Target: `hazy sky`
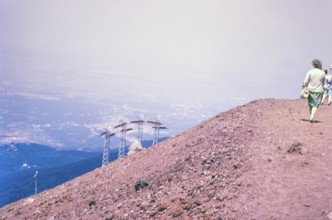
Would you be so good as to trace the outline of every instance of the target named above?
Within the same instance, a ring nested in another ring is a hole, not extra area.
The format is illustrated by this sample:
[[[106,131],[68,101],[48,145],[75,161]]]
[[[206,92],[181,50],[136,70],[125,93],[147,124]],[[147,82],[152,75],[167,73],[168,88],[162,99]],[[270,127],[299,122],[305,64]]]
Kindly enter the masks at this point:
[[[311,59],[317,57],[326,65],[332,62],[331,53],[332,44],[330,22],[332,18],[332,0],[326,0],[217,0],[175,0],[159,1],[154,0],[124,1],[53,0],[0,0],[0,20],[2,65],[10,67],[12,60],[6,60],[6,56],[22,56],[17,59],[25,59],[24,64],[15,64],[17,73],[0,73],[18,75],[17,80],[38,77],[49,79],[67,78],[73,82],[86,81],[85,75],[93,74],[95,77],[116,74],[149,77],[160,77],[160,81],[175,78],[179,81],[184,82],[192,78],[205,83],[213,82],[228,74],[248,74],[252,78],[265,78],[269,80],[283,80],[297,74],[296,80],[303,77],[304,72],[309,68]],[[69,75],[75,75],[72,80]],[[50,71],[43,71],[44,67]]]
[[[96,103],[108,101],[125,109],[140,109],[144,111],[175,111],[167,117],[189,117],[197,112],[209,115],[218,113],[228,108],[259,98],[298,98],[301,84],[313,58],[320,58],[325,68],[332,62],[332,43],[331,36],[332,0],[155,0],[0,0],[0,84],[7,92],[20,90],[26,94],[53,95],[65,97],[87,97]]]

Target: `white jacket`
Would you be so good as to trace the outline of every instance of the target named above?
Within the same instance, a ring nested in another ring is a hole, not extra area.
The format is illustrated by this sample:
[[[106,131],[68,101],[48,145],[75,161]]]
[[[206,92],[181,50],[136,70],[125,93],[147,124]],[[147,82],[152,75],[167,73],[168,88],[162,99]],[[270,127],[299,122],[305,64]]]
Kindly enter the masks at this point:
[[[322,92],[324,91],[325,75],[324,71],[321,70],[317,68],[316,68],[309,70],[304,80],[303,85],[303,86],[307,87],[309,91],[314,92]]]

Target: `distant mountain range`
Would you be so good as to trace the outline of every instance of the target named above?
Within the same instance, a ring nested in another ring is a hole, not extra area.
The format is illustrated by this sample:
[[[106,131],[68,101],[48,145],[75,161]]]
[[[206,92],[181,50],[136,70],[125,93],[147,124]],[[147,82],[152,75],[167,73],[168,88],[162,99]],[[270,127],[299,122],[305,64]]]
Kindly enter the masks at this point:
[[[58,150],[50,147],[37,144],[10,144],[8,145],[0,146],[0,207],[31,195],[35,194],[35,181],[37,181],[37,191],[41,192],[54,187],[100,167],[102,162],[102,152],[93,152]],[[109,160],[112,161],[116,160],[118,156],[118,149],[110,150]],[[142,141],[142,145],[145,149],[152,145],[152,141]],[[38,174],[36,180],[34,176],[37,170]],[[168,138],[161,138],[162,141]]]
[[[100,155],[100,153],[93,152],[75,151],[74,150],[66,151],[57,150],[53,148],[47,146],[36,144],[11,144],[9,145],[5,145],[0,147],[0,176],[6,175],[17,172],[22,171],[29,170],[44,169],[61,166],[65,164],[71,163],[86,159]]]

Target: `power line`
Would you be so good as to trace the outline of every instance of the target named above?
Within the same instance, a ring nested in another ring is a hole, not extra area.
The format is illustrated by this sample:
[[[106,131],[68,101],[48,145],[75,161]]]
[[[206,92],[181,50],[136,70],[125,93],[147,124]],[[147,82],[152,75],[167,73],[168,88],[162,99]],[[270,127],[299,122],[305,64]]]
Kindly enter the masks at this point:
[[[133,128],[127,128],[128,124],[125,119],[121,120],[120,120],[118,125],[114,126],[114,129],[120,129],[120,142],[118,150],[118,159],[119,159],[125,156],[125,151],[127,135],[127,132],[133,130]],[[114,136],[115,134],[116,133],[111,133],[110,128],[105,128],[104,132],[99,135],[104,136],[105,139],[104,144],[104,148],[102,162],[102,166],[103,166],[109,163],[110,143],[110,137]],[[152,127],[154,131],[153,138],[153,145],[156,145],[159,141],[159,136],[160,130],[167,129],[164,125],[163,127],[162,124],[159,119],[160,118],[154,117],[156,118],[152,121],[148,121],[146,122],[152,124]],[[142,115],[137,117],[137,120],[132,121],[129,123],[134,124],[138,125],[137,126],[137,138],[140,143],[142,140],[143,132],[144,116]]]

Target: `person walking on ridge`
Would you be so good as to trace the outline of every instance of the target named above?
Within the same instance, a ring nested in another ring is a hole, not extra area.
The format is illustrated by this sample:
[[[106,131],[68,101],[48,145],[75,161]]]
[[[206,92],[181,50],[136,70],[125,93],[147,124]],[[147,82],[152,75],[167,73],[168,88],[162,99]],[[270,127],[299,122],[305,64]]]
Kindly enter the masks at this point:
[[[329,80],[329,88],[327,96],[328,94],[328,105],[330,106],[332,102],[332,74],[331,76],[332,72],[332,63],[329,67],[330,76],[329,74],[327,77]]]
[[[312,64],[314,68],[308,71],[304,80],[303,84],[303,88],[305,87],[307,88],[309,92],[308,101],[310,116],[310,122],[313,123],[315,114],[318,108],[321,103],[323,97],[325,78],[325,74],[323,70],[322,72],[322,64],[320,60],[315,58],[312,62]]]
[[[323,105],[326,97],[327,97],[330,89],[331,75],[328,75],[328,70],[326,69],[324,69],[325,75],[325,79],[324,88],[323,97],[321,103],[321,105]]]
[[[331,105],[332,101],[332,64],[331,64],[329,69],[330,74],[325,76],[325,83],[326,83],[329,85],[324,88],[328,88],[327,93],[328,98],[329,96],[327,104],[330,105]],[[322,104],[324,101],[324,96],[323,99]]]

